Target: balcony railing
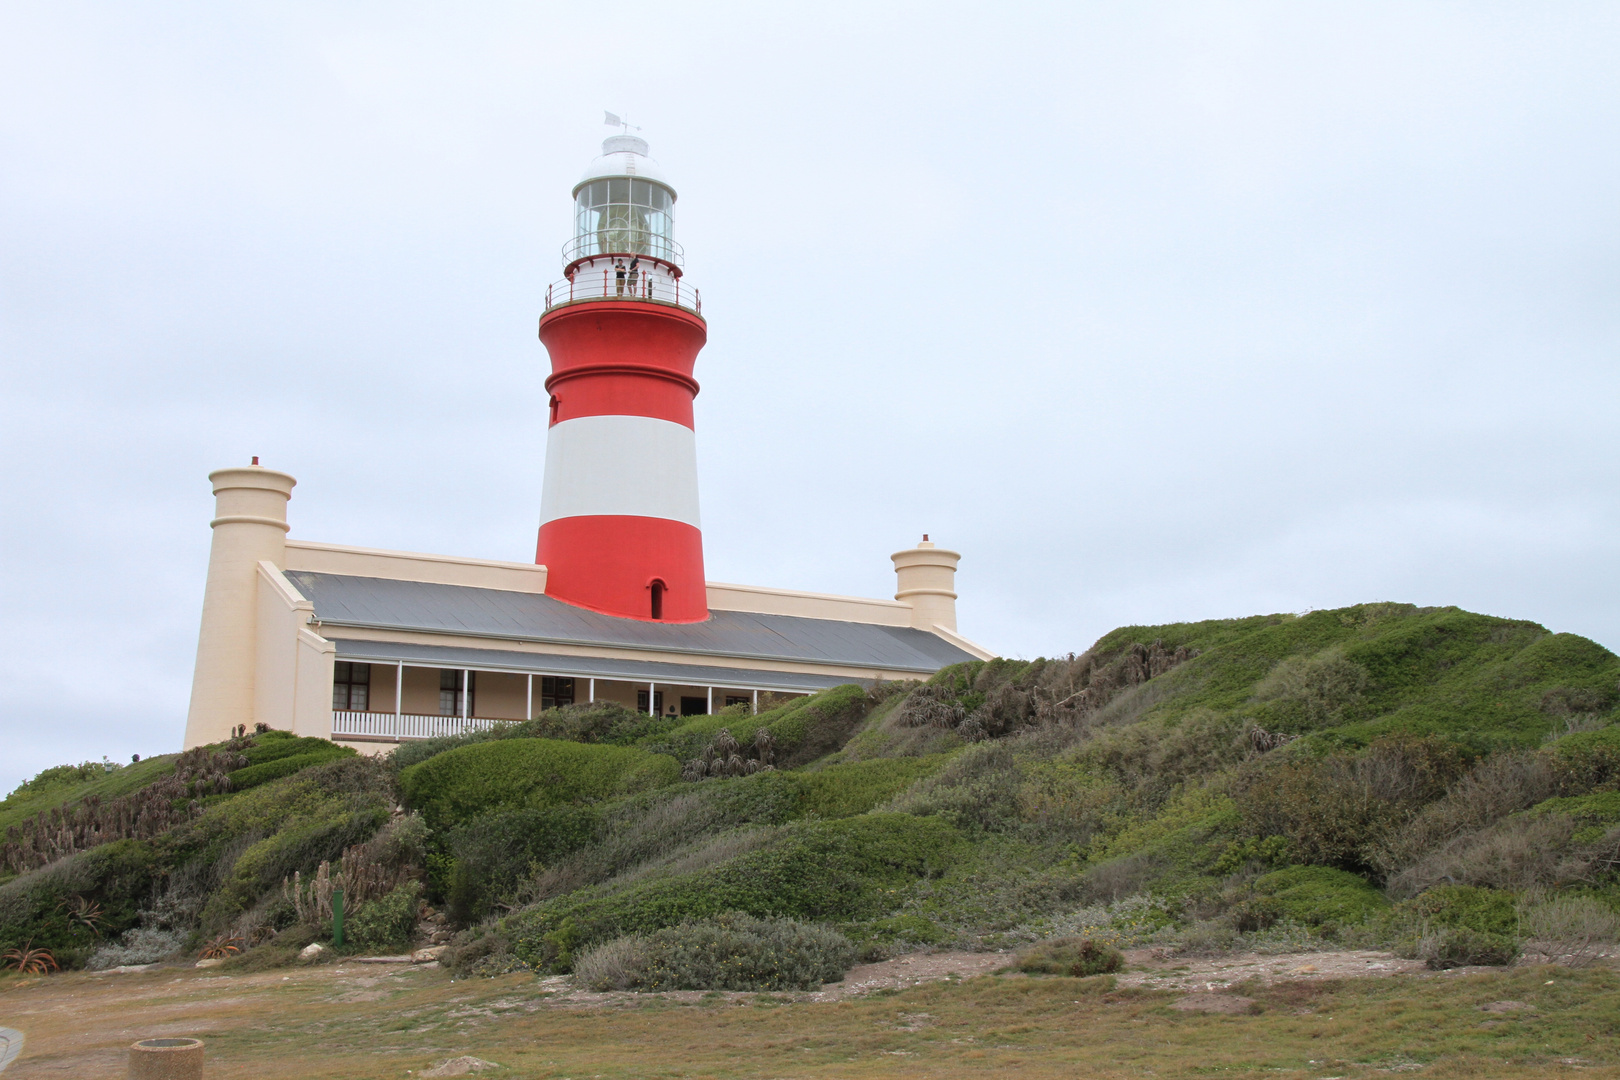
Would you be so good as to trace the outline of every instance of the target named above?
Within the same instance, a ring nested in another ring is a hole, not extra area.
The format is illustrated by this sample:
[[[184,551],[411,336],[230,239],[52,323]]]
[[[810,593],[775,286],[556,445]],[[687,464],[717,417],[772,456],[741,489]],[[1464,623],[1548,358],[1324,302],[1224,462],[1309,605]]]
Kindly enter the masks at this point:
[[[464,734],[475,731],[486,730],[498,725],[518,721],[487,718],[432,715],[361,712],[333,710],[333,737],[357,736],[403,740],[433,738]]]
[[[556,282],[548,286],[545,299],[545,311],[572,303],[606,300],[622,300],[648,302],[681,308],[702,315],[700,291],[684,283],[682,279],[669,277],[663,274],[639,273],[634,280],[618,277],[615,269],[610,267],[598,271],[581,269],[571,278]]]
[[[562,252],[565,265],[587,258],[624,255],[658,259],[677,267],[684,266],[684,251],[682,246],[668,237],[652,231],[629,228],[607,228],[578,235],[564,245]]]

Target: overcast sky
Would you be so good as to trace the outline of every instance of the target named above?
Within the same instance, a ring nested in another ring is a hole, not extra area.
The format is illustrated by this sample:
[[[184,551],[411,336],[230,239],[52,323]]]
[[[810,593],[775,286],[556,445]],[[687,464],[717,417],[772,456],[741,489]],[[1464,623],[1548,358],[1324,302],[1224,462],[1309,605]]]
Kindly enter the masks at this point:
[[[607,134],[603,109],[627,113],[679,190],[675,229],[711,325],[696,410],[709,578],[857,595],[892,595],[890,553],[928,534],[961,553],[959,629],[1000,653],[1029,657],[1083,649],[1110,628],[1394,600],[1524,618],[1620,647],[1617,424],[1620,372],[1620,5],[1604,4],[976,4],[86,3],[0,2],[0,675],[0,792],[53,763],[177,750],[182,736],[209,541],[209,470],[257,456],[300,480],[289,509],[295,538],[503,559],[532,559],[543,461],[547,360],[534,326],[571,225],[570,189]]]

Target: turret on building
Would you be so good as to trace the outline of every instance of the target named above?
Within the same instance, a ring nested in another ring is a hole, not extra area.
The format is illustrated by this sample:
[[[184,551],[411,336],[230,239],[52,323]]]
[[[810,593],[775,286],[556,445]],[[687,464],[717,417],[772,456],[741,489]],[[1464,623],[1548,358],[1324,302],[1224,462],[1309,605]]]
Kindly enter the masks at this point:
[[[693,408],[696,360],[708,336],[700,295],[685,278],[684,256],[672,233],[677,194],[639,137],[610,137],[574,190],[574,231],[563,251],[563,278],[548,288],[538,334],[550,357],[547,448],[534,564],[388,551],[301,540],[288,534],[293,477],[258,464],[214,471],[214,528],[185,746],[219,741],[239,727],[261,724],[380,751],[402,740],[440,736],[534,716],[544,708],[586,701],[611,701],[658,715],[690,715],[858,682],[926,677],[947,664],[995,655],[956,634],[956,554],[928,540],[892,555],[897,589],[891,601],[706,581],[702,546]]]

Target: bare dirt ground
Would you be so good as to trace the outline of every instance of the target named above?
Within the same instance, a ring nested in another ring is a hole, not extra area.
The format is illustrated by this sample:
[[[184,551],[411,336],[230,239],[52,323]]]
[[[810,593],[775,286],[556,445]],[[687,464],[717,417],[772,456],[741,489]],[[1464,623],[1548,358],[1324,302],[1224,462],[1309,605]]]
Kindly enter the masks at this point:
[[[1429,974],[1421,961],[1399,959],[1390,953],[1377,951],[1328,951],[1271,955],[1248,953],[1199,958],[1169,956],[1163,950],[1139,949],[1126,952],[1127,970],[1118,977],[1120,986],[1205,993],[1254,979],[1266,984],[1282,980],[1318,980],[1399,975]]]

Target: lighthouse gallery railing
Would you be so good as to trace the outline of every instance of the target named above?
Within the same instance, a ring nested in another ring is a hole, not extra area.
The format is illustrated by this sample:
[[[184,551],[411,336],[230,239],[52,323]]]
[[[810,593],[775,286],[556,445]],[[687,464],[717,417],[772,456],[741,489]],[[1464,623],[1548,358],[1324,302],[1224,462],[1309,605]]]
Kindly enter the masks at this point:
[[[555,282],[548,286],[545,299],[545,310],[573,303],[606,300],[642,301],[678,307],[701,315],[701,296],[699,290],[663,273],[637,273],[633,280],[628,274],[621,278],[613,267],[598,270],[584,269],[576,272],[573,278]]]

